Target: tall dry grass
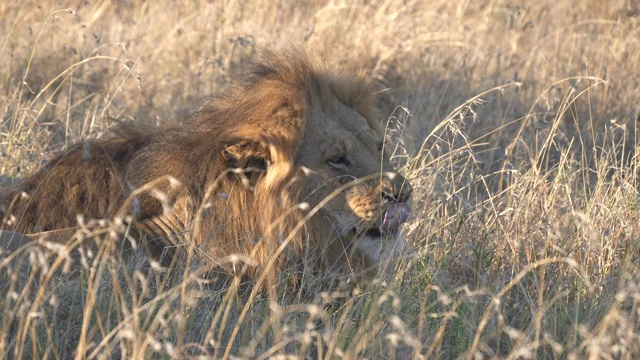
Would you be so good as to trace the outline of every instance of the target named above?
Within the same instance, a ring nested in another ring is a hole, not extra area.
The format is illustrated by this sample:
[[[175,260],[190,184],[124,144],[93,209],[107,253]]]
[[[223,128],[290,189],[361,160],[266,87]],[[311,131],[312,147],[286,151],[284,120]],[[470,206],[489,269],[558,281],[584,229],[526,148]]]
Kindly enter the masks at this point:
[[[640,306],[637,125],[640,120],[640,8],[635,1],[506,1],[302,1],[294,5],[287,2],[185,1],[46,1],[0,2],[0,174],[21,177],[33,171],[53,152],[87,137],[97,137],[116,121],[127,120],[158,124],[178,120],[196,109],[207,96],[223,90],[228,79],[258,47],[297,46],[317,53],[331,64],[358,62],[379,83],[379,107],[388,119],[397,161],[414,184],[414,216],[404,230],[412,250],[395,265],[395,280],[368,287],[358,294],[326,293],[283,295],[278,301],[258,296],[248,298],[242,283],[215,288],[199,283],[187,267],[168,274],[149,266],[142,257],[120,262],[105,234],[78,233],[106,238],[104,245],[72,257],[68,249],[43,241],[0,261],[0,352],[9,358],[266,357],[367,358],[636,358],[640,356]]]

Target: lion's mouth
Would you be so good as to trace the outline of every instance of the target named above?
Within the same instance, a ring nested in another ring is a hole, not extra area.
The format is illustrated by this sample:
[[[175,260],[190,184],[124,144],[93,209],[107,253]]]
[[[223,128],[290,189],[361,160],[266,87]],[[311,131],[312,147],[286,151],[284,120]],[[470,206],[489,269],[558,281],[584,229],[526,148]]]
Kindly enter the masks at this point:
[[[401,203],[396,203],[387,208],[383,215],[383,219],[379,227],[373,228],[366,230],[365,235],[370,238],[381,238],[384,236],[388,236],[392,237],[397,235],[402,224],[404,224],[408,219],[411,213],[411,209],[407,204]]]
[[[366,231],[365,235],[368,237],[375,238],[381,238],[383,234],[379,228],[374,228]]]

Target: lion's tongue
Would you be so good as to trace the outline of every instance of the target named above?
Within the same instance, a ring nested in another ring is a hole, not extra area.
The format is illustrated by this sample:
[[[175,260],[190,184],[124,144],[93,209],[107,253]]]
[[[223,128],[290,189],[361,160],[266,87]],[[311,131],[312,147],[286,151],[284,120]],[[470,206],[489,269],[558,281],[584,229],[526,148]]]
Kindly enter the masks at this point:
[[[402,224],[406,222],[409,217],[411,210],[409,206],[405,204],[394,204],[388,208],[385,212],[381,230],[385,232],[392,232],[397,230]]]

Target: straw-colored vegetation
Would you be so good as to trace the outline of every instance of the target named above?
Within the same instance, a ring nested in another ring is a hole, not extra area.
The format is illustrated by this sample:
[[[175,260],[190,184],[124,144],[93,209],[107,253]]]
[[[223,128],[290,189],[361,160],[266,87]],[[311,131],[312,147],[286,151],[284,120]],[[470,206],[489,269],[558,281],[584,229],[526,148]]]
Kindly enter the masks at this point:
[[[226,82],[260,47],[298,47],[318,53],[330,64],[357,63],[372,74],[380,90],[378,106],[387,120],[396,160],[413,184],[413,216],[403,231],[410,249],[395,267],[393,279],[364,288],[358,293],[285,293],[276,299],[250,295],[242,285],[213,290],[190,275],[190,269],[150,270],[143,258],[121,261],[106,248],[69,258],[65,247],[44,243],[0,259],[0,353],[9,358],[183,358],[231,356],[261,358],[276,356],[331,358],[640,358],[640,249],[637,124],[640,120],[640,6],[632,0],[452,1],[202,1],[48,1],[0,2],[0,175],[22,177],[36,170],[52,153],[82,139],[98,137],[117,121],[128,120],[157,124],[183,119],[210,95],[223,90]]]

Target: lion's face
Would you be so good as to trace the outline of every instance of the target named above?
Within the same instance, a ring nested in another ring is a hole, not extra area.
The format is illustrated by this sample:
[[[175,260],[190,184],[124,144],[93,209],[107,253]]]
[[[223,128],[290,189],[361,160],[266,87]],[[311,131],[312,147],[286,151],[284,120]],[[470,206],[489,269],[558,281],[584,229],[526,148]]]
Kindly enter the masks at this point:
[[[407,203],[412,191],[410,184],[391,165],[388,153],[385,149],[383,130],[377,119],[367,119],[355,109],[345,105],[336,99],[329,106],[325,103],[320,111],[309,111],[305,135],[298,152],[296,163],[310,170],[303,191],[306,200],[313,208],[326,198],[331,198],[313,219],[315,229],[325,229],[326,235],[327,246],[338,248],[341,254],[348,254],[350,259],[367,267],[377,267],[384,247],[397,239],[400,226],[408,219],[410,208]]]

